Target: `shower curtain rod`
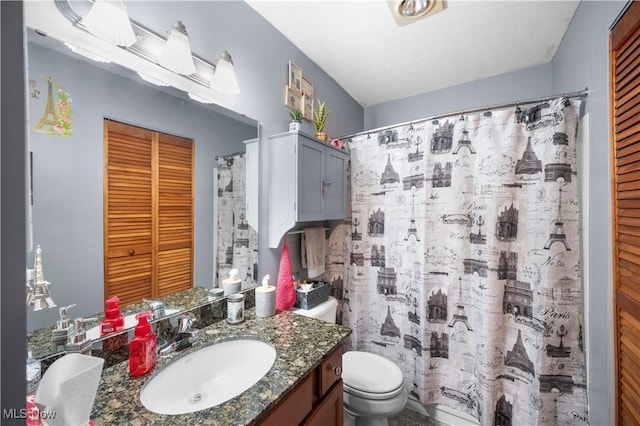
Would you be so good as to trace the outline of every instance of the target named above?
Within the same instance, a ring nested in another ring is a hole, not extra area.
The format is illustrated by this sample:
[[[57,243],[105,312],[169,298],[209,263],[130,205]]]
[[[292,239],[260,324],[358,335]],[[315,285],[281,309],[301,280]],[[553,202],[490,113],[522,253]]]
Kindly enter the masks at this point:
[[[223,158],[236,156],[237,155],[246,154],[246,152],[245,152],[240,151],[240,152],[231,153],[231,154],[222,155],[218,155],[214,158],[217,160],[219,158]]]
[[[475,108],[466,109],[448,113],[440,114],[396,124],[381,127],[344,136],[339,139],[347,139],[357,136],[369,134],[401,126],[410,125],[445,117],[466,114],[483,111],[489,111],[495,109],[505,108],[513,106],[525,105],[535,103],[544,102],[558,97],[573,98],[581,98],[586,97],[589,93],[588,86],[586,88],[580,91],[549,96],[526,100],[499,104]]]

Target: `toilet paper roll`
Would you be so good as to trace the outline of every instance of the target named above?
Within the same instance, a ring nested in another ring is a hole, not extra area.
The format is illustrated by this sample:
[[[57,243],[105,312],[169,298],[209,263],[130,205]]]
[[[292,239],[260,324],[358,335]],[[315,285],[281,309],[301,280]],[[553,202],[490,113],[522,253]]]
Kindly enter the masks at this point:
[[[276,311],[276,286],[262,286],[256,287],[255,292],[255,308],[257,317],[269,317],[275,315]]]
[[[224,280],[223,285],[224,295],[227,296],[232,294],[239,293],[241,289],[241,281],[239,280],[236,282],[224,282],[228,280]]]

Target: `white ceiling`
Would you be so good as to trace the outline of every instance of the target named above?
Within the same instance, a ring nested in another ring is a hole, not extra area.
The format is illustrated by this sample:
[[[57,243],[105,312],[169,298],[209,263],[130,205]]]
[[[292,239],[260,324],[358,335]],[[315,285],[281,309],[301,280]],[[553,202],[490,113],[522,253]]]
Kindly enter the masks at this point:
[[[447,0],[445,10],[405,26],[398,27],[385,0],[305,0],[289,1],[247,0],[248,4],[268,21],[338,83],[357,101],[365,107],[550,62],[560,43],[578,5],[578,0],[514,0],[504,1],[482,0]]]

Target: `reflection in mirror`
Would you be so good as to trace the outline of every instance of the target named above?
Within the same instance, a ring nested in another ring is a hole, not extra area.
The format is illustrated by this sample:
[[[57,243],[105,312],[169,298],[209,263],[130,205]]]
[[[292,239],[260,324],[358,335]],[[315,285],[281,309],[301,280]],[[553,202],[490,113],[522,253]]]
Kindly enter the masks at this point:
[[[257,203],[257,176],[255,172],[257,164],[257,139],[246,141],[246,152],[217,157],[218,170],[216,179],[214,183],[214,191],[217,195],[216,221],[216,274],[218,286],[222,287],[223,280],[229,277],[229,273],[233,269],[238,270],[238,277],[242,280],[244,288],[255,286],[258,280],[257,262],[258,258],[257,233],[257,205],[252,206],[248,200],[253,200]]]
[[[258,122],[218,106],[195,103],[184,93],[170,87],[158,87],[142,80],[135,73],[114,64],[91,61],[74,53],[59,41],[27,29],[28,44],[29,116],[28,142],[31,160],[29,166],[28,264],[33,265],[36,244],[41,246],[44,275],[57,307],[35,311],[28,305],[28,330],[31,336],[39,332],[49,336],[59,314],[59,307],[74,305],[68,312],[69,319],[102,316],[105,299],[114,295],[105,293],[104,184],[104,135],[103,122],[105,118],[194,140],[195,163],[193,178],[195,193],[193,213],[193,287],[217,287],[231,266],[240,269],[244,289],[256,284],[257,272],[257,191],[249,197],[244,191],[257,177],[257,141]],[[166,309],[186,309],[193,307],[168,303]],[[224,256],[220,256],[216,247],[224,247]],[[123,313],[132,313],[123,305]],[[133,305],[137,309],[144,305]]]

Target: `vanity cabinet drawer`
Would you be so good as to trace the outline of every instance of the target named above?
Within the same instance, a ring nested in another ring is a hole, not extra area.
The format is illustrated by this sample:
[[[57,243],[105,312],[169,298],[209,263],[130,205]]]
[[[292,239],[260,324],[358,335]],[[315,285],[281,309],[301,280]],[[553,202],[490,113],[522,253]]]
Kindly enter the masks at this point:
[[[306,425],[329,426],[333,425],[342,426],[343,394],[343,389],[341,377],[343,346],[339,346],[328,355],[312,370],[306,375],[302,382],[289,392],[287,396],[274,408],[269,411],[263,420],[257,422],[261,426],[283,426]]]
[[[321,364],[318,368],[319,380],[319,395],[320,399],[337,381],[341,379],[342,367],[342,358],[343,350],[341,345],[340,347],[333,351]]]
[[[262,426],[272,426],[295,425],[299,425],[313,408],[313,373],[307,375],[305,379],[274,408],[267,415],[259,424]]]

